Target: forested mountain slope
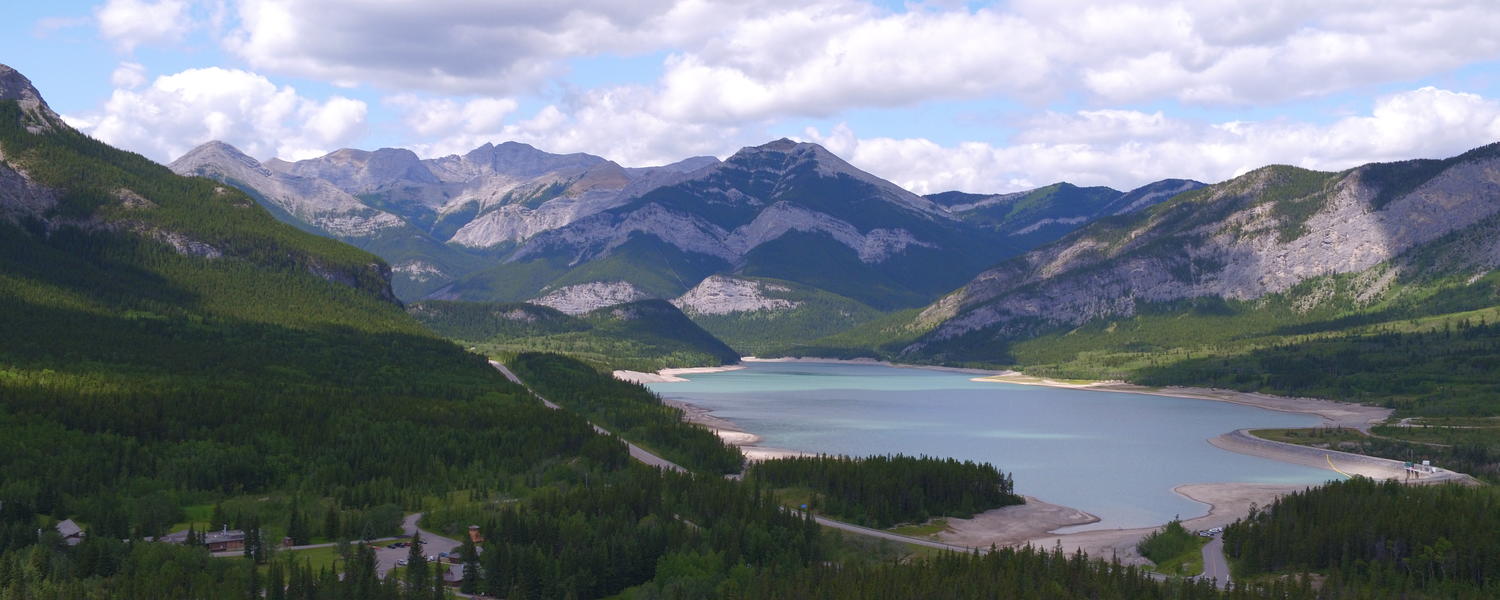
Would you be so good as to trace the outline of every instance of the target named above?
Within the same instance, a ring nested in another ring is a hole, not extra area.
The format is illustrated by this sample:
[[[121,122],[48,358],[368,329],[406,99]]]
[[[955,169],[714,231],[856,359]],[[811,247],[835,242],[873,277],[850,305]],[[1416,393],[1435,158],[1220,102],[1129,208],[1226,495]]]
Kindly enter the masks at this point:
[[[483,359],[428,333],[394,303],[385,262],[355,248],[281,224],[242,192],[205,179],[181,177],[138,155],[116,150],[74,131],[52,114],[20,73],[0,65],[0,337],[0,563],[14,564],[4,552],[38,543],[36,528],[69,516],[88,527],[91,555],[120,561],[132,551],[121,538],[159,535],[183,519],[182,506],[226,495],[293,489],[328,502],[346,520],[366,509],[461,487],[508,488],[518,476],[538,476],[564,462],[584,471],[624,463],[623,447],[596,435],[577,415],[546,409],[490,369]],[[108,562],[74,563],[68,555],[45,548],[29,552],[68,568],[53,575],[82,578],[113,573]],[[196,564],[197,557],[155,549],[159,557],[144,573]]]

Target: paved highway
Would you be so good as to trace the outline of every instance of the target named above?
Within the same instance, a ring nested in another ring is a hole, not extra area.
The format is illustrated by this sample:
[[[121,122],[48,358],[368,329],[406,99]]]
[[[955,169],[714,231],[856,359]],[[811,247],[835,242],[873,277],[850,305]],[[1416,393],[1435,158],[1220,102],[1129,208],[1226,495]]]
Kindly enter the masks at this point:
[[[1222,534],[1218,534],[1213,537],[1211,541],[1202,548],[1202,554],[1204,570],[1200,577],[1214,580],[1219,589],[1227,589],[1230,582],[1230,574],[1227,559],[1224,553]]]

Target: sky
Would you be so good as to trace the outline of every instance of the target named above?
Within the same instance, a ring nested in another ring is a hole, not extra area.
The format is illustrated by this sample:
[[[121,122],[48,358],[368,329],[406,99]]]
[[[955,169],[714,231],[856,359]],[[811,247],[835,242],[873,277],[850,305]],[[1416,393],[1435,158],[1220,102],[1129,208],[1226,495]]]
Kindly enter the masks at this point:
[[[1369,162],[1450,156],[1500,139],[1500,13],[1493,0],[1015,1],[715,0],[108,0],[8,0],[0,12],[0,62],[21,70],[72,125],[104,141],[166,163],[205,141],[222,140],[259,159],[309,159],[340,148],[406,147],[427,158],[462,153],[487,142],[520,141],[551,152],[588,152],[631,167],[664,164],[700,154],[719,157],[781,137],[819,143],[863,169],[920,193],[956,190],[978,193],[1019,191],[1060,181],[1127,189],[1170,176],[1216,182],[1271,163],[1335,171]]]

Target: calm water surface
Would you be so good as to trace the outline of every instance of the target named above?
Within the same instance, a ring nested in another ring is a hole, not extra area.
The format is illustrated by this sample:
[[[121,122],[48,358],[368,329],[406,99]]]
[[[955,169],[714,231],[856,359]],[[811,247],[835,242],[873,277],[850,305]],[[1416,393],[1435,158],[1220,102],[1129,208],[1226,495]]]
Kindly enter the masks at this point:
[[[1227,452],[1210,445],[1206,439],[1243,427],[1306,427],[1318,424],[1319,418],[1219,402],[1123,393],[1086,391],[970,381],[973,375],[930,370],[832,363],[748,363],[744,370],[686,376],[692,381],[649,385],[663,397],[696,404],[764,438],[762,445],[808,452],[859,455],[896,453],[921,454],[989,462],[1013,474],[1019,492],[1098,515],[1103,521],[1074,530],[1158,525],[1177,515],[1186,518],[1205,514],[1208,507],[1175,494],[1172,488],[1185,483],[1222,482],[1312,483],[1330,480],[1331,472]]]

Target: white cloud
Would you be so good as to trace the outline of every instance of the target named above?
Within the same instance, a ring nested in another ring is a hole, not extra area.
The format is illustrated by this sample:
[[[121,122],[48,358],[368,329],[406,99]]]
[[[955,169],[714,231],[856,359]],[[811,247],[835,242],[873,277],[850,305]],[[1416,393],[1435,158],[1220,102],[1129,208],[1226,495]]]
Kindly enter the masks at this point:
[[[559,0],[555,2],[435,0],[387,0],[375,8],[363,0],[238,0],[238,25],[224,43],[234,53],[259,70],[392,89],[461,93],[506,94],[533,88],[564,69],[560,62],[573,57],[644,52],[679,44],[695,45],[712,35],[717,24],[794,0],[750,4],[731,0],[640,0],[628,3],[611,0]]]
[[[206,141],[219,140],[233,144],[252,156],[296,159],[314,157],[353,141],[362,133],[367,110],[364,102],[336,96],[321,102],[301,96],[290,86],[279,87],[261,75],[239,70],[209,68],[188,70],[158,78],[142,90],[117,89],[100,113],[72,119],[73,124],[106,143],[134,150],[165,163]]]
[[[1475,95],[1427,87],[1377,99],[1368,115],[1351,116],[1326,125],[1290,122],[1283,120],[1205,124],[1164,118],[1160,115],[1111,110],[1107,116],[1085,111],[1072,116],[1055,114],[1035,122],[1017,138],[1021,143],[1003,146],[979,143],[943,146],[925,139],[859,138],[846,127],[838,127],[826,134],[810,129],[807,138],[825,144],[860,167],[923,194],[954,189],[981,193],[1015,191],[1061,181],[1128,188],[1163,178],[1180,177],[1217,182],[1268,164],[1289,164],[1321,170],[1338,170],[1366,163],[1423,157],[1442,158],[1500,140],[1500,102]],[[1141,124],[1174,132],[1169,136],[1137,135]]]
[[[946,3],[913,5],[897,13],[857,0],[781,0],[753,3],[718,0],[475,2],[460,0],[387,0],[376,11],[360,0],[238,0],[239,24],[225,44],[257,69],[344,83],[451,93],[508,95],[532,90],[564,72],[570,57],[668,52],[657,88],[657,113],[679,120],[701,122],[832,114],[851,107],[909,105],[932,99],[1005,95],[1033,102],[1076,92],[1100,104],[1170,98],[1194,103],[1233,104],[1306,98],[1375,83],[1405,80],[1500,56],[1500,14],[1489,0],[1419,0],[1373,4],[1364,0],[1267,0],[1260,2],[1025,0],[975,10]]]
[[[461,103],[443,99],[421,99],[410,95],[394,96],[385,101],[403,111],[403,120],[417,141],[407,145],[425,158],[462,153],[488,142],[521,141],[551,152],[584,152],[603,156],[630,167],[670,163],[689,156],[725,153],[738,141],[747,141],[737,127],[682,123],[655,113],[655,96],[645,88],[627,86],[590,91],[561,104],[547,105],[528,118],[507,121],[518,105],[511,99],[480,98]]]
[[[423,138],[444,137],[459,135],[472,135],[499,130],[506,117],[517,109],[518,104],[515,100],[507,98],[479,98],[460,103],[447,98],[430,99],[408,94],[386,98],[386,103],[396,107],[405,113],[403,120],[410,130]]]
[[[107,0],[105,4],[95,10],[95,17],[101,34],[122,50],[128,52],[142,44],[174,41],[181,38],[192,25],[186,0],[160,0],[154,3],[147,0]]]
[[[137,88],[147,83],[146,70],[142,64],[133,62],[123,62],[113,72],[111,76],[111,84],[118,88],[132,89]]]

